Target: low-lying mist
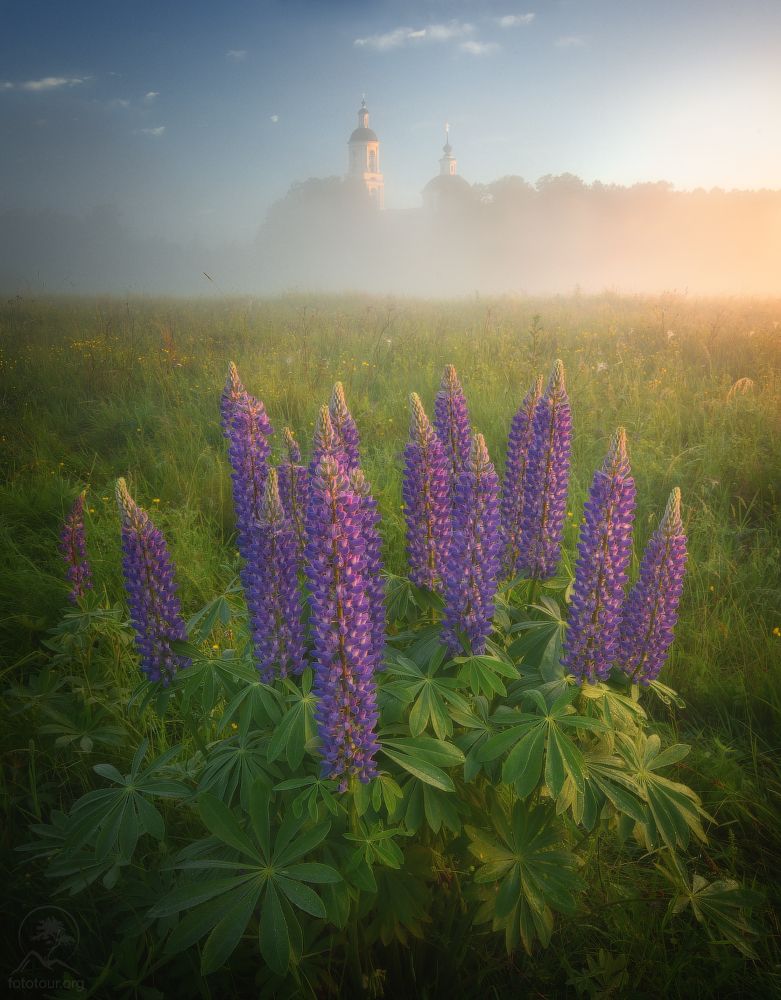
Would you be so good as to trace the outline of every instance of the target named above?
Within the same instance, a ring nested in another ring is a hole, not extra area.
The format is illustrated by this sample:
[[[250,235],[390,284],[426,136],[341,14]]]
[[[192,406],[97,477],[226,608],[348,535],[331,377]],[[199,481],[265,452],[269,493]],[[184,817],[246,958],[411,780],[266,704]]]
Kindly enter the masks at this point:
[[[488,185],[446,184],[421,209],[376,211],[361,188],[340,178],[314,179],[293,186],[287,196],[271,207],[253,245],[186,246],[136,235],[110,205],[81,218],[55,213],[0,213],[0,290],[5,293],[130,293],[159,294],[315,292],[357,291],[425,296],[583,291],[654,292],[673,289],[702,295],[775,294],[781,292],[781,191],[675,191],[666,183],[620,186],[585,183],[567,173],[530,184],[517,177],[507,177]]]

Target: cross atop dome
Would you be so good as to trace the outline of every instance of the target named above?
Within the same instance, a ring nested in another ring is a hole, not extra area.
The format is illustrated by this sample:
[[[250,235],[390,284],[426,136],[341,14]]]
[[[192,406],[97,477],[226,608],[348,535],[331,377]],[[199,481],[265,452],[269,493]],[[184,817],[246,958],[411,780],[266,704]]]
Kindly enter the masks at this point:
[[[445,144],[443,147],[444,156],[440,160],[440,175],[447,176],[456,176],[457,172],[457,163],[456,159],[452,154],[452,147],[449,141],[450,124],[446,122],[445,127]]]

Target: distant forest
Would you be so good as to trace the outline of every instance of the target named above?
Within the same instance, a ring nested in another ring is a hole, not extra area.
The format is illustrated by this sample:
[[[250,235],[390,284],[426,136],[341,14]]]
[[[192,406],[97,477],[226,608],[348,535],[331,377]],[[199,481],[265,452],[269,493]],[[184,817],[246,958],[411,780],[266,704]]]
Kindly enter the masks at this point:
[[[626,292],[688,291],[694,294],[781,294],[781,191],[677,191],[665,182],[624,186],[585,183],[571,174],[543,177],[534,185],[511,175],[487,185],[456,184],[440,191],[436,203],[417,209],[375,212],[362,187],[342,178],[313,179],[293,185],[287,195],[271,207],[260,227],[254,246],[186,247],[133,235],[110,205],[81,218],[52,213],[0,213],[0,288],[5,293],[46,292],[117,292],[193,294],[200,292],[360,291],[420,295],[539,293],[612,290]]]

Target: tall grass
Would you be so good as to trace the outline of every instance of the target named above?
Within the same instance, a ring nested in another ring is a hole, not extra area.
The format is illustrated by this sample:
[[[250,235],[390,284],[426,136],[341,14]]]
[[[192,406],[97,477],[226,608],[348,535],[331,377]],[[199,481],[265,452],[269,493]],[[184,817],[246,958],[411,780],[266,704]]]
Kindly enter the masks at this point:
[[[111,602],[121,599],[118,528],[112,482],[121,474],[169,539],[185,609],[193,612],[230,583],[236,569],[230,484],[217,406],[229,359],[235,360],[247,389],[264,400],[276,431],[289,424],[306,448],[319,404],[339,378],[362,435],[364,465],[383,513],[386,565],[394,572],[405,562],[399,460],[407,437],[407,394],[417,390],[430,411],[442,368],[453,362],[462,379],[474,426],[485,435],[491,455],[502,468],[509,421],[533,376],[561,356],[567,369],[574,423],[573,472],[563,567],[570,571],[587,486],[617,424],[625,425],[639,494],[633,572],[673,485],[681,486],[691,555],[677,639],[663,679],[681,693],[688,707],[667,720],[694,743],[690,780],[721,825],[711,831],[713,869],[762,884],[768,895],[762,956],[772,965],[781,955],[772,904],[778,903],[781,692],[781,301],[696,301],[675,294],[653,299],[609,296],[457,302],[292,297],[273,300],[11,300],[0,305],[0,642],[6,682],[13,683],[46,660],[45,634],[62,616],[66,591],[56,544],[61,521],[76,492],[88,484],[88,539],[96,575]],[[66,751],[28,745],[31,736],[14,716],[4,727],[3,746],[11,756],[4,787],[15,812],[4,833],[5,847],[20,840],[27,821],[72,798],[78,778]],[[669,962],[668,980],[654,972],[658,990],[678,976],[694,982],[681,956],[665,955],[639,933],[630,901],[605,919],[635,963]],[[572,967],[589,950],[586,929],[571,926],[563,960]],[[632,899],[650,892],[627,871],[614,873]],[[741,983],[738,958],[728,959],[721,974],[725,990]],[[550,956],[539,959],[538,981],[558,982]],[[130,684],[118,665],[115,681],[121,691]],[[754,383],[744,391],[729,392],[741,377]],[[778,986],[777,973],[767,972],[763,984]],[[442,990],[446,974],[428,970]],[[594,879],[609,859],[594,859]]]

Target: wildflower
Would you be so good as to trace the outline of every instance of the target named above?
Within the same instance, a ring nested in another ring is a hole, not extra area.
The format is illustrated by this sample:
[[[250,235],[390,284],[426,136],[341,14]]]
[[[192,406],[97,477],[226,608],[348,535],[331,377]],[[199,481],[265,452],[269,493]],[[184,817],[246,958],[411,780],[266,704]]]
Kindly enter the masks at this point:
[[[335,382],[329,406],[330,415],[335,433],[345,452],[347,469],[348,473],[360,466],[359,444],[359,437],[357,427],[346,403],[342,382]]]
[[[292,524],[285,516],[279,493],[277,470],[271,467],[267,473],[257,529],[253,534],[249,557],[241,572],[249,614],[255,658],[263,681],[269,683],[277,676],[302,673],[305,665],[304,644],[298,588],[296,539]]]
[[[499,482],[481,434],[475,434],[467,463],[460,474],[454,498],[451,545],[444,576],[445,608],[442,635],[443,640],[452,654],[461,652],[461,634],[468,640],[472,653],[482,654],[491,627],[500,561],[501,543],[499,524]]]
[[[545,579],[554,573],[558,562],[566,506],[571,444],[571,413],[566,389],[563,362],[557,360],[544,394],[536,404],[533,421],[533,434],[528,455],[524,483],[524,503],[521,527],[520,550],[517,565],[518,572],[525,572],[534,579]]]
[[[343,466],[335,456],[325,454],[311,479],[307,519],[306,573],[310,592],[312,637],[314,647],[315,691],[319,698],[316,716],[322,747],[324,776],[339,779],[345,788],[349,775],[356,775],[365,783],[377,775],[374,760],[378,747],[374,731],[378,717],[374,676],[375,663],[366,579],[366,547],[363,535],[362,499],[351,488]]]
[[[470,454],[471,436],[468,410],[465,398],[454,366],[448,365],[444,370],[439,391],[435,400],[435,416],[434,425],[438,436],[443,445],[448,462],[451,500],[453,498],[460,473]]]
[[[131,619],[136,635],[136,646],[141,658],[141,668],[151,681],[162,681],[166,686],[176,671],[189,665],[191,661],[173,652],[170,645],[173,641],[186,639],[186,632],[173,575],[173,567],[164,537],[130,495],[124,479],[117,480],[116,497],[120,514],[123,557],[123,572]]]
[[[228,440],[229,459],[232,469],[233,492],[237,531],[237,548],[246,560],[259,517],[266,475],[269,445],[266,439],[273,431],[263,403],[247,393],[239,378],[235,364],[231,362],[228,376],[221,400],[223,433]]]
[[[339,463],[342,468],[346,468],[347,460],[342,441],[336,433],[328,406],[322,405],[320,409],[315,428],[311,461],[309,467],[309,473],[310,479],[314,477],[323,457],[332,457]]]
[[[672,641],[687,559],[686,540],[681,519],[681,493],[676,487],[670,495],[665,512],[659,526],[650,539],[641,561],[639,577],[624,603],[618,645],[618,665],[633,680],[647,685],[658,676]]]
[[[306,540],[305,523],[308,488],[307,469],[301,464],[301,451],[293,433],[288,427],[283,430],[283,437],[287,452],[287,460],[281,463],[278,470],[279,492],[285,515],[291,523],[295,532],[298,554],[302,556]]]
[[[87,554],[84,521],[84,509],[85,491],[82,491],[74,502],[64,522],[60,537],[60,550],[66,564],[66,576],[71,585],[69,600],[74,604],[85,595],[87,590],[92,590],[92,576]]]
[[[620,617],[631,551],[631,531],[634,512],[635,488],[627,456],[625,431],[620,427],[612,441],[602,468],[595,473],[585,509],[586,523],[579,542],[569,625],[567,631],[562,662],[581,681],[593,682],[608,675],[615,657]]]
[[[410,579],[418,586],[436,590],[441,583],[451,538],[449,480],[449,468],[443,445],[433,429],[418,395],[414,393],[410,397],[411,410],[410,439],[405,450],[405,466],[402,492],[407,530],[407,548],[410,567]]]
[[[380,520],[377,504],[371,493],[371,488],[361,469],[351,471],[349,480],[351,488],[360,499],[361,535],[364,545],[366,586],[372,639],[372,653],[375,669],[381,668],[385,642],[386,616],[384,600],[385,595],[382,574],[383,567],[381,554],[382,542],[378,527]]]
[[[538,377],[529,389],[513,418],[509,433],[506,468],[501,501],[501,524],[504,549],[504,567],[508,576],[515,576],[519,571],[521,523],[523,511],[527,460],[533,437],[533,419],[536,406],[542,394],[542,377]]]

